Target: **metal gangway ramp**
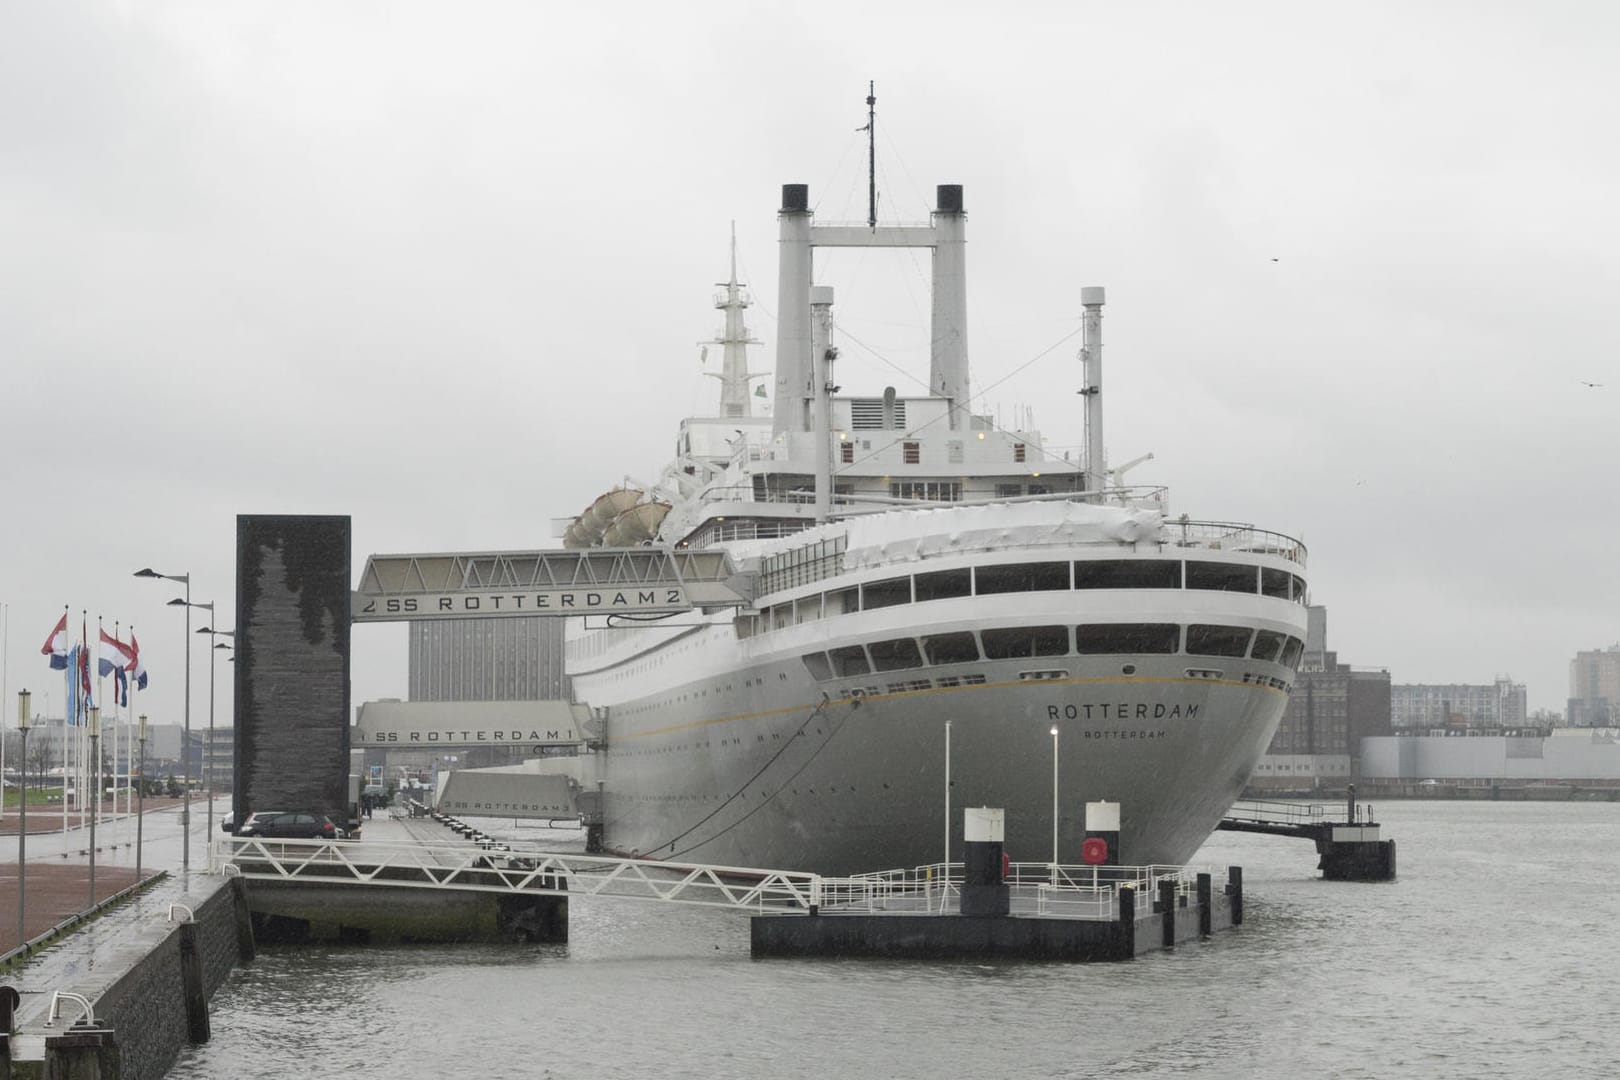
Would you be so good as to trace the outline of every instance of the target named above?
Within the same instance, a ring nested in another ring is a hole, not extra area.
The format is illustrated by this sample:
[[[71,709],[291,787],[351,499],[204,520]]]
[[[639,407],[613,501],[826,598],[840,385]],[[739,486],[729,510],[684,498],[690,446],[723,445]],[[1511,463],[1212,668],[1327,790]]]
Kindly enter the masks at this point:
[[[803,872],[528,850],[504,843],[302,840],[221,837],[212,846],[210,870],[252,881],[458,891],[575,898],[595,896],[721,908],[754,914],[831,914],[881,911],[896,914],[944,914],[958,907],[964,866],[958,862],[835,878]],[[1007,882],[1023,895],[1015,905],[1021,913],[1086,920],[1108,920],[1118,917],[1120,887],[1150,894],[1164,881],[1174,882],[1177,893],[1191,896],[1196,886],[1196,867],[1108,867],[1099,882],[1097,867],[1014,864]]]
[[[523,850],[507,845],[477,845],[461,842],[306,840],[220,837],[211,848],[211,870],[244,879],[338,886],[376,886],[570,897],[600,896],[726,908],[761,913],[809,912],[819,901],[819,875],[767,869],[653,861],[592,855]]]

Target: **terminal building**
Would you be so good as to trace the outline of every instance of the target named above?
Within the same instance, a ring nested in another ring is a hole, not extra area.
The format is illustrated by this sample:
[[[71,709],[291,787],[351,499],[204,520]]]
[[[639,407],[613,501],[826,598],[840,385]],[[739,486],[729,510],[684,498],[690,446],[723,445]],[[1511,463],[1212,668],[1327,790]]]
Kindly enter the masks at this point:
[[[409,625],[408,664],[408,694],[412,703],[526,702],[571,700],[571,685],[564,671],[564,620],[545,616],[415,621]],[[479,768],[520,763],[532,752],[526,746],[506,745],[438,750],[388,749],[385,763],[391,768],[403,767],[425,775],[449,768]],[[383,750],[368,749],[367,766],[383,764]]]

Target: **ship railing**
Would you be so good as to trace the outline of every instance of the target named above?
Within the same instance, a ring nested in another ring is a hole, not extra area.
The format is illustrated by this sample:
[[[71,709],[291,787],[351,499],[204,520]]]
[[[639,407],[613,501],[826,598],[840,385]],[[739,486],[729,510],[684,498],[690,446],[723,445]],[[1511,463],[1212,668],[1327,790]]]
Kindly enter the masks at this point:
[[[1012,913],[1090,920],[1112,920],[1118,918],[1120,889],[1129,887],[1145,898],[1143,904],[1157,899],[1160,882],[1174,881],[1177,896],[1196,897],[1197,875],[1208,868],[1156,865],[1131,867],[1070,865],[1027,862],[1010,864],[1005,880],[1013,889],[1011,900]],[[821,878],[816,886],[817,904],[827,912],[941,914],[959,910],[963,873],[962,863],[934,864],[840,878]]]
[[[1345,804],[1327,804],[1315,802],[1245,799],[1233,804],[1225,815],[1228,819],[1261,824],[1313,825],[1325,823],[1346,816]]]
[[[1276,556],[1304,566],[1306,562],[1306,549],[1304,544],[1294,537],[1240,523],[1194,521],[1186,519],[1174,519],[1163,522],[1163,540],[1169,546],[1210,550],[1226,550]]]

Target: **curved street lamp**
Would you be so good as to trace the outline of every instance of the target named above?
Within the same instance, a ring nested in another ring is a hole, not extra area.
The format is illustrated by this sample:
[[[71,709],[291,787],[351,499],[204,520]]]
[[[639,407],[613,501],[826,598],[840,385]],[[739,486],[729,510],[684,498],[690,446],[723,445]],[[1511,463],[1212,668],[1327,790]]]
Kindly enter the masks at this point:
[[[31,696],[29,690],[23,689],[18,694],[18,727],[21,737],[22,768],[21,773],[22,780],[21,799],[19,807],[18,861],[18,946],[27,941],[25,912],[26,906],[26,852],[28,787],[27,756],[27,738],[31,725]]]
[[[96,898],[96,822],[101,809],[101,784],[99,750],[98,744],[100,733],[100,707],[92,705],[88,710],[88,734],[91,750],[91,762],[90,779],[93,786],[94,802],[90,816],[89,831],[89,907],[94,910]]]
[[[170,606],[182,605],[186,608],[185,623],[185,639],[184,732],[182,748],[182,761],[184,781],[182,814],[182,870],[189,870],[190,810],[190,677],[191,673],[190,626],[190,574],[170,575],[160,573],[148,567],[134,572],[134,577],[155,578],[182,583],[185,587],[185,598],[169,601]]]
[[[214,838],[213,823],[213,808],[215,793],[213,774],[213,763],[215,728],[215,650],[233,648],[229,643],[215,641],[220,637],[234,638],[234,631],[219,631],[207,625],[196,630],[196,634],[208,634],[210,638],[210,661],[208,737],[203,759],[204,780],[209,793],[207,806],[206,823],[207,835],[211,844]],[[199,603],[197,607],[207,607],[212,613],[213,603],[206,605]]]

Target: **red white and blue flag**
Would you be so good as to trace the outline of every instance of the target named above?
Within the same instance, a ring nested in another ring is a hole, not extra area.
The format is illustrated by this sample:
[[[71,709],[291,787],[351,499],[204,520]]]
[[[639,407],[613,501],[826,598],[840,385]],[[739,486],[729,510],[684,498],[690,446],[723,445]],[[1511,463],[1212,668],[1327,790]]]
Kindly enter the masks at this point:
[[[100,632],[98,675],[103,677],[126,668],[133,658],[128,648],[114,636],[107,635],[103,628]]]
[[[86,646],[77,644],[71,647],[69,658],[69,670],[67,674],[68,702],[67,720],[70,725],[82,724],[88,716],[88,710],[95,706],[90,674],[89,651]]]
[[[134,684],[136,689],[143,690],[147,688],[148,680],[147,673],[143,662],[140,657],[140,648],[132,628],[128,652],[130,660],[125,669]]]
[[[127,669],[134,663],[134,657],[129,648],[114,636],[108,636],[102,628],[100,632],[99,676],[105,677],[110,674],[115,677],[114,701],[117,705],[128,706],[128,682]]]
[[[42,647],[41,654],[50,657],[50,668],[57,670],[64,670],[68,668],[69,648],[68,637],[67,614],[64,612]]]

